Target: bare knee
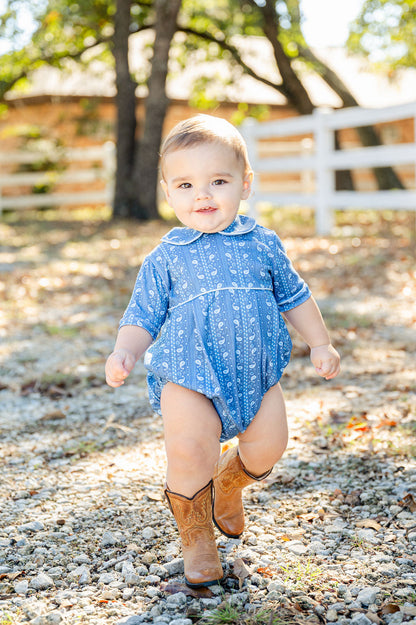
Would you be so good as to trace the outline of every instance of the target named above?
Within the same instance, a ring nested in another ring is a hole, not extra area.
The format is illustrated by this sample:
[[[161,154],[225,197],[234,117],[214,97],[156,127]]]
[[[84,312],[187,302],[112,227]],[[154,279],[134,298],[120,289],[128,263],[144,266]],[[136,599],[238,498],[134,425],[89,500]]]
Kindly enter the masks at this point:
[[[218,452],[213,444],[207,444],[200,440],[192,436],[179,436],[165,441],[166,450],[168,462],[171,469],[177,471],[191,471],[195,473],[199,473],[211,468],[213,469],[218,457]]]

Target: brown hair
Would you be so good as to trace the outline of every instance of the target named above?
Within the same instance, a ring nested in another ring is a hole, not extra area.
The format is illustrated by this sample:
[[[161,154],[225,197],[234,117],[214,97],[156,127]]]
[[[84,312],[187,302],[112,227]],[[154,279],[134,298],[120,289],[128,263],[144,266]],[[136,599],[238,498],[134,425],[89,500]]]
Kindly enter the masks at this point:
[[[163,166],[166,155],[174,151],[194,147],[202,143],[218,143],[232,148],[238,160],[243,166],[245,174],[252,171],[248,156],[246,144],[240,132],[230,123],[222,118],[204,114],[200,114],[180,122],[169,132],[162,145],[161,152],[161,169],[163,177]]]

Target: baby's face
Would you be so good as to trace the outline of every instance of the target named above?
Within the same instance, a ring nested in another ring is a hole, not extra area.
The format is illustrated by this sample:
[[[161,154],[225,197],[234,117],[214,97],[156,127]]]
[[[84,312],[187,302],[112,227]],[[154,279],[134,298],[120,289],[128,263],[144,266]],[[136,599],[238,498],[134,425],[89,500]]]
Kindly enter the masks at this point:
[[[241,199],[245,199],[249,196],[251,185],[252,173],[244,173],[243,166],[238,160],[232,148],[225,145],[213,143],[204,143],[193,147],[175,151],[167,154],[164,163],[164,178],[162,184],[168,202],[178,218],[185,226],[203,232],[210,233],[222,231],[230,225],[235,219]]]

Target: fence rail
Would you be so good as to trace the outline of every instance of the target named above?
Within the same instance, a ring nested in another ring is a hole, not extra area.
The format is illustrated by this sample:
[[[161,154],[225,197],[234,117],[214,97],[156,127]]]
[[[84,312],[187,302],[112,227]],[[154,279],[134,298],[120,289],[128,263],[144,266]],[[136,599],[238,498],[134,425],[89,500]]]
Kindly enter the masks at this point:
[[[361,208],[382,209],[403,209],[416,211],[416,189],[369,192],[347,191],[335,191],[335,170],[406,165],[414,165],[416,178],[416,102],[380,109],[365,109],[357,107],[333,111],[325,109],[316,109],[312,115],[268,122],[257,122],[249,119],[242,127],[242,133],[247,142],[252,165],[256,174],[287,173],[296,173],[313,175],[315,183],[313,192],[308,188],[304,191],[289,193],[274,191],[261,191],[259,181],[259,176],[255,176],[252,195],[248,202],[250,212],[256,215],[258,202],[267,202],[277,206],[288,206],[296,204],[304,206],[312,206],[315,210],[316,229],[319,234],[328,234],[333,228],[333,209]],[[335,131],[345,129],[397,121],[413,118],[414,130],[413,142],[400,144],[335,150]],[[312,135],[312,153],[291,156],[263,157],[260,152],[261,140],[277,139],[291,137],[299,137],[306,134]]]
[[[47,163],[59,163],[64,169],[49,169],[46,164],[39,171],[0,173],[0,214],[3,209],[22,210],[29,208],[69,205],[111,203],[113,192],[114,164],[114,145],[111,141],[101,146],[78,148],[58,149],[41,152],[20,151],[5,153],[0,153],[0,165],[33,165],[40,162]],[[38,193],[34,192],[14,194],[4,194],[4,188],[22,188],[30,186],[43,185],[52,187],[50,191]],[[61,190],[61,185],[86,184],[93,184],[99,182],[104,182],[103,189],[71,191],[66,192]],[[77,162],[78,168],[65,169],[65,165]],[[53,187],[59,185],[59,190],[53,192]]]

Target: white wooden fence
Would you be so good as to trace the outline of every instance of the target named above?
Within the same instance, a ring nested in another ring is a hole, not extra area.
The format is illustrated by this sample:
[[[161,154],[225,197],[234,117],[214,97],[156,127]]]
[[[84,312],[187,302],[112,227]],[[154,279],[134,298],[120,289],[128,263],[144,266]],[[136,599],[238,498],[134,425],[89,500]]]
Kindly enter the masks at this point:
[[[90,204],[106,203],[111,205],[113,190],[114,168],[114,145],[111,141],[101,146],[50,150],[44,153],[24,151],[0,153],[0,214],[3,209],[22,210],[30,208],[53,206]],[[72,162],[83,163],[76,168],[48,171],[38,171],[3,173],[6,164],[32,164],[43,161],[71,164]],[[29,185],[51,185],[52,189],[45,193],[38,193],[34,192],[16,195],[2,194],[2,189],[15,187],[22,188]],[[104,188],[95,190],[63,191],[54,192],[53,187],[66,185],[95,183],[104,180]]]
[[[404,209],[416,211],[416,189],[369,192],[335,191],[335,170],[366,168],[412,164],[416,166],[416,101],[408,104],[379,109],[349,108],[334,111],[325,109],[316,109],[312,115],[268,122],[257,122],[248,119],[240,129],[247,142],[251,163],[255,174],[299,172],[303,174],[313,172],[315,182],[313,191],[291,193],[279,192],[262,192],[259,185],[259,175],[255,176],[252,195],[248,202],[250,212],[255,215],[257,210],[257,203],[266,202],[279,207],[294,205],[311,206],[315,209],[316,230],[320,234],[329,234],[333,226],[333,209]],[[415,133],[412,143],[335,150],[334,132],[338,130],[401,120],[413,118]],[[313,134],[313,148],[311,152],[292,156],[269,157],[259,154],[259,140],[300,136],[306,134]]]

